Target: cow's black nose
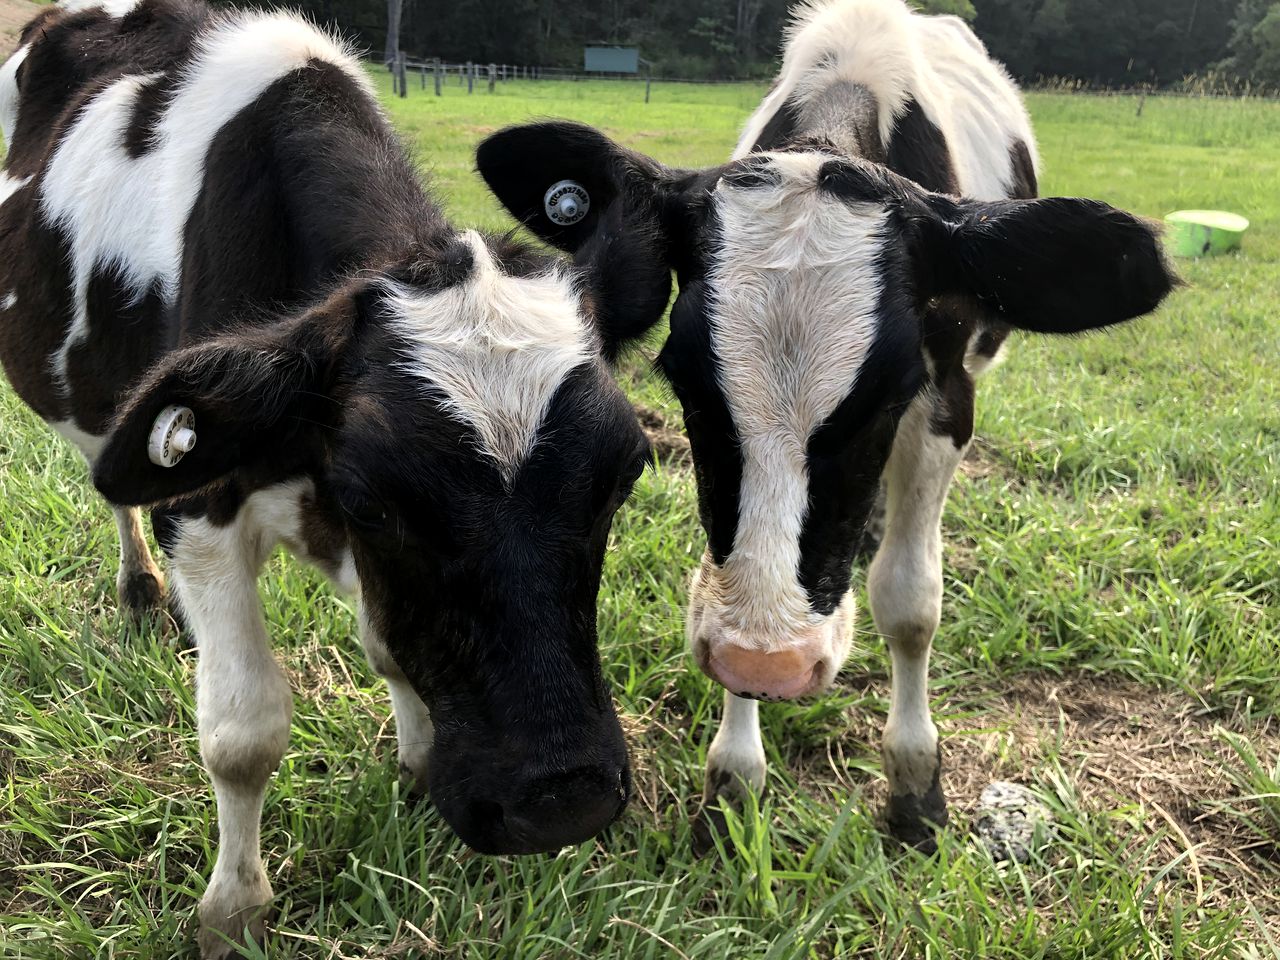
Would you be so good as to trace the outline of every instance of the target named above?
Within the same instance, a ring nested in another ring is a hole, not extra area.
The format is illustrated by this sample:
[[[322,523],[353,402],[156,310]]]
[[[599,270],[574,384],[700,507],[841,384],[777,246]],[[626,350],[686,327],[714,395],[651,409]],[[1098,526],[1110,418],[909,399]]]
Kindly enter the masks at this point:
[[[630,790],[630,776],[627,767],[584,767],[538,778],[511,792],[510,799],[473,801],[467,818],[471,827],[462,838],[480,852],[494,854],[528,854],[550,852],[590,840],[616,820],[626,806]]]

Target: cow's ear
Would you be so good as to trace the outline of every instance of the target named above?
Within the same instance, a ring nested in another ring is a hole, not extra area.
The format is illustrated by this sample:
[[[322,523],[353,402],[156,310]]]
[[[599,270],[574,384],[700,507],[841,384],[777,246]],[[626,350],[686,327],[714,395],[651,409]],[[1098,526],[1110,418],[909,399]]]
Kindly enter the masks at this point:
[[[594,317],[609,358],[660,320],[670,299],[672,260],[669,224],[682,201],[680,184],[685,176],[621,146],[591,126],[564,121],[554,121],[507,128],[485,139],[477,149],[477,167],[484,180],[506,209],[536,236],[571,255],[584,272],[592,297]]]
[[[283,456],[310,431],[334,420],[332,390],[339,352],[353,330],[357,297],[342,293],[314,311],[267,327],[227,334],[165,356],[144,377],[120,411],[112,431],[92,470],[95,487],[113,504],[145,505],[192,493],[244,467]],[[169,465],[155,462],[152,456],[163,448],[163,438],[152,439],[159,421],[161,433],[173,407],[191,410],[195,445]]]
[[[1043,333],[1071,334],[1119,323],[1152,312],[1179,282],[1165,258],[1157,224],[1094,200],[1067,198],[989,202],[960,201],[936,196],[929,201],[932,214],[921,233],[917,261],[919,287],[924,296],[955,295],[971,298],[991,315],[1018,328]]]

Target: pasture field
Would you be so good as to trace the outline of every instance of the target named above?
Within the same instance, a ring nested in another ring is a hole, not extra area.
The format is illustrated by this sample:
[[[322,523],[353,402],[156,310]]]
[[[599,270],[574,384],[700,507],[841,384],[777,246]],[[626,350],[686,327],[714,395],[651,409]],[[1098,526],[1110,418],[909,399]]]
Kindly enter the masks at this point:
[[[432,811],[408,809],[398,794],[393,728],[384,692],[359,652],[352,609],[313,574],[278,555],[262,585],[270,625],[297,695],[291,750],[269,789],[262,842],[280,913],[264,955],[285,958],[872,958],[1280,958],[1280,333],[1280,104],[1150,98],[1138,118],[1135,99],[1040,94],[1029,97],[1044,152],[1044,193],[1092,195],[1155,217],[1183,207],[1225,207],[1253,218],[1243,254],[1180,265],[1187,284],[1156,316],[1106,335],[1054,341],[1023,336],[979,389],[978,438],[944,517],[946,598],[932,681],[954,821],[931,859],[888,842],[875,822],[884,791],[877,746],[887,707],[887,657],[863,604],[853,655],[830,696],[761,710],[772,771],[764,803],[733,818],[724,848],[695,860],[690,828],[721,697],[686,658],[682,624],[686,580],[704,543],[680,446],[678,405],[647,370],[651,347],[628,358],[621,375],[663,435],[664,464],[644,477],[616,523],[599,607],[604,668],[630,736],[638,790],[625,819],[598,842],[548,857],[486,859],[467,852]],[[115,530],[80,461],[3,388],[0,408],[0,957],[194,957],[193,914],[210,862],[214,804],[198,761],[191,685],[195,654],[182,649],[169,622],[132,629],[115,609]],[[647,107],[637,85],[520,82],[436,99],[416,88],[387,106],[457,224],[510,226],[471,170],[475,141],[501,125],[543,115],[587,120],[670,164],[712,164],[726,157],[762,86],[657,87]],[[967,835],[978,791],[995,777],[1029,783],[1056,812],[1056,834],[1029,865],[997,866]]]

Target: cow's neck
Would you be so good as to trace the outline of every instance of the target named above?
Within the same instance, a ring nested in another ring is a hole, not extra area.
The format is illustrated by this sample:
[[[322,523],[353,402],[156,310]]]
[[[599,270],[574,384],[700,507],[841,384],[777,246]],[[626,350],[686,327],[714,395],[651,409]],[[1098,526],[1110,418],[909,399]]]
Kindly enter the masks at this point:
[[[293,221],[292,232],[307,256],[300,279],[305,286],[315,282],[323,286],[331,278],[365,270],[381,271],[392,265],[420,261],[424,254],[443,246],[445,239],[454,232],[439,208],[428,198],[411,163],[388,128],[364,132],[354,144],[351,130],[337,133],[338,143],[317,145],[313,159],[303,166],[290,168],[290,180],[282,185]]]

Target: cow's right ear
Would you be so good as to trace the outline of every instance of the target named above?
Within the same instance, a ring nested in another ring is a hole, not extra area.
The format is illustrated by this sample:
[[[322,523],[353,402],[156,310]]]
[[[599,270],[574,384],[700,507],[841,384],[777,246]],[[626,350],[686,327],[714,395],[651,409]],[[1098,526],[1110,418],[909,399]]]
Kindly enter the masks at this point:
[[[672,267],[670,228],[674,207],[681,202],[679,184],[688,177],[618,144],[591,126],[564,121],[553,121],[507,128],[485,139],[477,149],[477,167],[484,180],[506,209],[540,239],[573,255],[575,262],[585,270],[592,295],[596,323],[608,358],[612,360],[627,343],[641,336],[660,320],[670,299]]]
[[[93,467],[93,483],[107,500],[118,505],[147,505],[192,493],[246,466],[283,456],[310,430],[320,429],[335,416],[331,396],[339,351],[353,329],[357,302],[350,294],[340,294],[312,312],[273,325],[224,335],[165,356],[135,387]],[[195,445],[170,466],[152,460],[152,434],[167,409],[174,406],[188,408],[194,416]]]

